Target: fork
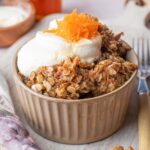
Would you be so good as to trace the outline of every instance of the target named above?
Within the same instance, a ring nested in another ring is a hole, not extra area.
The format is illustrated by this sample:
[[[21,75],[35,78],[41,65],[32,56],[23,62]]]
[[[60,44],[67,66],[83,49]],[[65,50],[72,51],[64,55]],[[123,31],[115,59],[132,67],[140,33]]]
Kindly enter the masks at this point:
[[[139,102],[138,121],[138,136],[139,146],[139,150],[150,150],[150,117],[148,105],[149,93],[150,92],[149,89],[147,81],[150,76],[150,44],[148,39],[139,38],[139,39],[134,38],[132,42],[132,45],[137,54],[139,58],[139,66],[138,75],[139,83],[137,92],[138,92],[139,98]]]
[[[150,53],[149,40],[147,39],[140,38],[142,39],[133,39],[133,45],[134,49],[136,52],[138,56],[139,60],[139,67],[138,76],[139,80],[138,91],[139,95],[145,94],[147,93],[148,95],[149,91],[149,90],[146,79],[150,76]]]

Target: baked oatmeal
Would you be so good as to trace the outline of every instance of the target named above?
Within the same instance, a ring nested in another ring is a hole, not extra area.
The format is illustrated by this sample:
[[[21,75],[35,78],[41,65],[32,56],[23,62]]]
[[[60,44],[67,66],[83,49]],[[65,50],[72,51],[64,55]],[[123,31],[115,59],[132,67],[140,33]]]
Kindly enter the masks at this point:
[[[57,25],[57,28],[44,30],[44,34],[50,34],[63,38],[67,43],[71,44],[72,51],[71,49],[68,53],[68,49],[61,51],[61,55],[57,56],[56,60],[61,57],[62,61],[50,61],[50,65],[43,65],[39,66],[35,69],[32,69],[27,75],[22,73],[19,68],[19,75],[24,83],[30,88],[34,91],[42,94],[47,96],[66,99],[80,99],[93,97],[108,93],[109,93],[122,86],[125,82],[129,80],[133,73],[137,69],[137,65],[134,64],[126,60],[126,53],[132,49],[125,43],[121,40],[122,32],[116,35],[105,25],[101,23],[99,23],[97,18],[91,16],[86,14],[78,14],[75,10],[72,13],[64,17],[64,19],[58,20],[56,21]],[[84,48],[81,46],[85,44]],[[91,42],[94,45],[90,45]],[[42,55],[40,59],[43,59]],[[57,55],[60,51],[56,53]],[[74,54],[71,52],[75,52]],[[32,65],[35,66],[36,64]]]

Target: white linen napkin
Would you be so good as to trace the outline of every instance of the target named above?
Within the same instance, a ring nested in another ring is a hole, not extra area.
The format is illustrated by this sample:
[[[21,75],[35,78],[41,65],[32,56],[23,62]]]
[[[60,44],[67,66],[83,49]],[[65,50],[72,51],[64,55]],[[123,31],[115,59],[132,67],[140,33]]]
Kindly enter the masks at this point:
[[[40,149],[30,136],[28,132],[25,128],[23,124],[18,117],[19,116],[16,116],[9,92],[9,89],[6,81],[4,77],[0,71],[0,150],[36,150],[40,150]]]
[[[6,111],[13,114],[15,113],[13,105],[9,92],[9,88],[7,84],[6,80],[0,71],[0,110],[2,111]]]

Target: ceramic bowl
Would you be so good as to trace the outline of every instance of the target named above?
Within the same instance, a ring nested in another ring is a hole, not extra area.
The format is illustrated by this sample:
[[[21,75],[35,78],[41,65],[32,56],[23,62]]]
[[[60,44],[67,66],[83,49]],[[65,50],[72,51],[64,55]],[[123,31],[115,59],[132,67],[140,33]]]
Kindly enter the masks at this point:
[[[130,101],[135,90],[136,80],[136,75],[137,71],[134,72],[131,77],[124,85],[110,93],[95,97],[86,99],[68,100],[49,97],[39,94],[33,91],[24,84],[20,79],[17,73],[17,66],[16,64],[18,51],[17,51],[13,60],[13,74],[20,97],[21,106],[24,112],[26,118],[31,127],[38,133],[47,139],[62,143],[73,144],[79,144],[88,143],[100,140],[105,138],[111,135],[119,129],[123,123],[127,112]],[[127,60],[128,60],[136,64],[138,64],[137,56],[133,50],[127,53]]]

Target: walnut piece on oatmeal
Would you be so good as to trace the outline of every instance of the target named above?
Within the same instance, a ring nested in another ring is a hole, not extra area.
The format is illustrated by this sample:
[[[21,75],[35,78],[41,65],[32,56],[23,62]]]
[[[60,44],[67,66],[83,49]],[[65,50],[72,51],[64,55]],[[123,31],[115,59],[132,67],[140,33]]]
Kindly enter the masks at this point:
[[[102,36],[102,46],[101,50],[102,52],[106,52],[112,55],[118,56],[122,56],[121,57],[126,55],[126,52],[130,51],[131,49],[125,42],[121,40],[121,36],[125,33],[122,32],[116,35],[105,25],[101,23],[99,25],[99,32]]]

